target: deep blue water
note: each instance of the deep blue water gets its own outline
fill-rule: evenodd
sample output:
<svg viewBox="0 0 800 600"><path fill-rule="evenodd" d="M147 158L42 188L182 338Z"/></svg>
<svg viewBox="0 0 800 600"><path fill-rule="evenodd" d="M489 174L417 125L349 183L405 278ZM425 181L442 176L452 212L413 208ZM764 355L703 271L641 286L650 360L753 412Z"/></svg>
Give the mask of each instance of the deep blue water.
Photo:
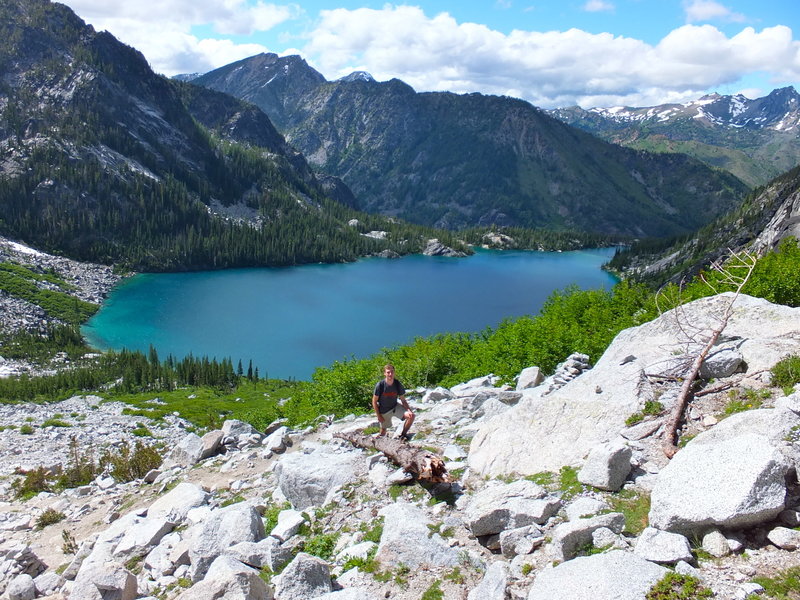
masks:
<svg viewBox="0 0 800 600"><path fill-rule="evenodd" d="M103 349L138 349L146 352L151 343L163 358L171 353L179 358L191 352L196 356L232 357L234 364L252 359L262 377L308 379L316 367L352 357L363 358L383 348L412 341L414 337L446 332L474 332L498 325L505 318L537 313L552 291L574 284L586 289L609 288L616 280L599 267L613 255L613 248L561 253L509 251L479 251L471 257L458 259L415 255L393 260L370 258L355 263L281 268L247 269L190 273L137 275L120 285L82 331L93 346Z"/></svg>

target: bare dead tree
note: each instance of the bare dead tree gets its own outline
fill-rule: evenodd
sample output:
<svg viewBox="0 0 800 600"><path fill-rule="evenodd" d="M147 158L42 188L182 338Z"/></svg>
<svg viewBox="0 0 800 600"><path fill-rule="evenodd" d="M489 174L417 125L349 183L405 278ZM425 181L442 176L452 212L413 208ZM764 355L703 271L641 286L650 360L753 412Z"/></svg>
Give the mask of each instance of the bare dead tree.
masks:
<svg viewBox="0 0 800 600"><path fill-rule="evenodd" d="M691 325L679 305L675 308L675 314L679 327L687 342L699 348L684 379L676 402L665 424L663 450L667 457L672 458L677 451L677 431L691 396L694 384L704 361L726 327L733 312L733 306L752 273L757 257L745 249L735 253L729 250L729 257L724 263L720 260L711 265L710 269L721 274L720 284L734 288L734 293L724 305L715 319L717 323L708 331L690 330ZM719 293L719 289L701 274L701 278L715 293Z"/></svg>
<svg viewBox="0 0 800 600"><path fill-rule="evenodd" d="M354 445L363 448L374 448L381 452L391 461L415 476L419 481L433 483L450 483L450 478L444 465L444 459L424 449L409 444L399 439L394 439L388 436L372 436L357 432L350 433L338 433L334 436L348 441Z"/></svg>

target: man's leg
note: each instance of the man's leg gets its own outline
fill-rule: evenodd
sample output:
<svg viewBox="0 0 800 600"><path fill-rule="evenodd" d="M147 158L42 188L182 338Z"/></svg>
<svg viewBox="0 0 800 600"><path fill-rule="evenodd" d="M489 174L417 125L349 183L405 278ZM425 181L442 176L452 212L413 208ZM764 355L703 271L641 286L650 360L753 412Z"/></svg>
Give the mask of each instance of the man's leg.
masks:
<svg viewBox="0 0 800 600"><path fill-rule="evenodd" d="M404 424L402 432L400 437L406 437L410 428L413 423L415 419L415 415L410 411L406 411L404 414Z"/></svg>

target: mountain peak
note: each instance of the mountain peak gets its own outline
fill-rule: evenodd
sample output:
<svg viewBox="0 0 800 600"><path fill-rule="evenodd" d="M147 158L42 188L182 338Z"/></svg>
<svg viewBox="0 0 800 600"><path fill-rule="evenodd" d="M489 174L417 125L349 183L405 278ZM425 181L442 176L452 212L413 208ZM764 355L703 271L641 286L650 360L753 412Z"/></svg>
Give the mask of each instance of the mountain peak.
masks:
<svg viewBox="0 0 800 600"><path fill-rule="evenodd" d="M343 77L339 79L339 81L346 82L361 81L370 82L374 82L375 80L371 74L365 71L354 71L348 75Z"/></svg>

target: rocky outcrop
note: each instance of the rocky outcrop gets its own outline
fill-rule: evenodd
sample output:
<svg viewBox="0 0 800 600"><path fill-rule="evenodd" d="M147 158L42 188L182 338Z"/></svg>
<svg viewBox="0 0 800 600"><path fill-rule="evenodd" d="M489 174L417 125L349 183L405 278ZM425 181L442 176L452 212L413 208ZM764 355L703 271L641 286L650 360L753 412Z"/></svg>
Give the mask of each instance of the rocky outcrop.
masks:
<svg viewBox="0 0 800 600"><path fill-rule="evenodd" d="M543 394L543 386L523 391L523 398L518 405L481 426L470 445L469 466L486 475L493 476L514 473L530 475L545 471L556 471L565 465L580 465L594 446L614 440L625 428L625 420L664 389L660 382L665 378L681 377L688 369L693 351L686 327L699 334L714 327L715 317L732 296L726 294L698 300L666 313L651 322L621 331L593 368L550 394ZM736 301L732 316L725 330L724 346L735 345L750 373L768 369L784 356L796 350L800 318L800 308L789 308L747 296L740 296ZM651 376L662 377L657 383Z"/></svg>

